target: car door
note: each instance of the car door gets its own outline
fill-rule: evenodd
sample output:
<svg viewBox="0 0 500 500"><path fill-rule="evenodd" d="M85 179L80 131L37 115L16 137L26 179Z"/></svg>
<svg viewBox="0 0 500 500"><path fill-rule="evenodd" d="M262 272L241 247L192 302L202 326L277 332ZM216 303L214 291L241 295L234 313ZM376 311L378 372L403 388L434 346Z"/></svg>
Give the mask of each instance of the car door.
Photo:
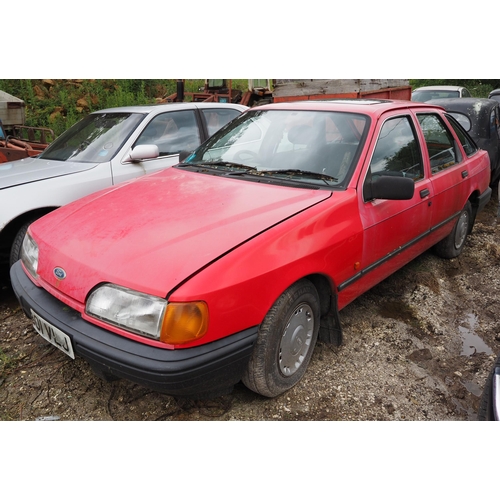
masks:
<svg viewBox="0 0 500 500"><path fill-rule="evenodd" d="M363 249L360 270L364 276L353 292L361 293L383 279L412 258L420 253L430 226L431 206L433 194L431 184L425 172L422 152L416 129L417 125L411 114L393 114L379 123L375 136L375 140L367 157L368 164L365 168L363 191L358 194L358 200L361 220L363 228ZM381 175L388 176L393 175L413 178L415 185L415 191L412 199L404 200L371 199L366 188L373 179Z"/></svg>
<svg viewBox="0 0 500 500"><path fill-rule="evenodd" d="M201 144L204 137L200 122L194 109L183 110L169 111L154 116L146 125L141 133L132 145L132 148L141 145L157 145L159 153L158 157L135 162L128 161L127 155L117 155L112 163L113 185L142 175L173 166L179 162L179 152L184 151L193 151Z"/></svg>
<svg viewBox="0 0 500 500"><path fill-rule="evenodd" d="M416 113L420 125L428 153L426 160L429 164L432 188L434 194L432 204L431 230L435 230L458 215L467 201L469 193L469 163L466 155L464 155L454 135L439 113L435 112Z"/></svg>

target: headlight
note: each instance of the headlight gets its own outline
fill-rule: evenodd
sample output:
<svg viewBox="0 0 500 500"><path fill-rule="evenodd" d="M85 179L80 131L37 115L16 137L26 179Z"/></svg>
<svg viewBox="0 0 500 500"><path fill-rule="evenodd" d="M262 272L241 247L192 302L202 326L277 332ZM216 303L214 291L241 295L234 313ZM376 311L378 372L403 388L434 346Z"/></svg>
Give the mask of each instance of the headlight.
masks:
<svg viewBox="0 0 500 500"><path fill-rule="evenodd" d="M21 259L25 267L30 273L34 278L38 278L37 270L38 264L39 252L38 247L35 241L28 232L27 232L24 238L21 251Z"/></svg>
<svg viewBox="0 0 500 500"><path fill-rule="evenodd" d="M166 300L114 285L104 285L91 292L86 304L86 313L109 323L150 338L159 339L165 309L167 304Z"/></svg>
<svg viewBox="0 0 500 500"><path fill-rule="evenodd" d="M169 303L164 299L128 289L117 285L107 284L95 289L90 295L86 304L86 313L91 316L134 333L170 344L182 344L199 338L206 333L208 325L208 308L204 302L182 303Z"/></svg>

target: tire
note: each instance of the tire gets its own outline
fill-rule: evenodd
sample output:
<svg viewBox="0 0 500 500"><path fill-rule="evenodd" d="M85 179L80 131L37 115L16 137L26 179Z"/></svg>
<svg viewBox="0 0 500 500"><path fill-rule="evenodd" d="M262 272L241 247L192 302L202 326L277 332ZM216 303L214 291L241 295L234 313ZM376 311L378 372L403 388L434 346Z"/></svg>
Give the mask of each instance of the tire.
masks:
<svg viewBox="0 0 500 500"><path fill-rule="evenodd" d="M247 388L261 395L268 397L275 397L287 391L300 381L304 374L310 361L318 335L320 323L320 311L318 291L308 279L302 279L286 290L278 299L269 311L260 326L256 343L250 360L242 379Z"/></svg>
<svg viewBox="0 0 500 500"><path fill-rule="evenodd" d="M490 372L486 381L484 389L482 394L478 411L478 421L492 421L496 420L495 416L495 412L493 406L494 397L493 396L493 378L500 368L500 355Z"/></svg>
<svg viewBox="0 0 500 500"><path fill-rule="evenodd" d="M40 217L36 217L30 219L21 226L16 235L13 241L11 248L9 265L11 266L21 258L21 254L22 244L28 228L33 222Z"/></svg>
<svg viewBox="0 0 500 500"><path fill-rule="evenodd" d="M458 218L450 234L435 245L434 249L436 254L442 258L451 259L460 255L465 245L468 234L470 234L473 225L472 210L471 203L467 201Z"/></svg>

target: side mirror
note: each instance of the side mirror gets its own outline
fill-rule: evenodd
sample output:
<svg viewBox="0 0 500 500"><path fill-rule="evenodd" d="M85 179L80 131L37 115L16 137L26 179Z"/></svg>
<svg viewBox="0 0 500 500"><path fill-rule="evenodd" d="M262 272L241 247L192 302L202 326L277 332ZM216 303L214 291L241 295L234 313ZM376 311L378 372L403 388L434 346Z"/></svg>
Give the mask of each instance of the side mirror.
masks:
<svg viewBox="0 0 500 500"><path fill-rule="evenodd" d="M135 162L139 162L146 159L153 159L159 157L159 150L157 145L151 144L147 144L145 145L139 145L132 149L129 156L129 161Z"/></svg>
<svg viewBox="0 0 500 500"><path fill-rule="evenodd" d="M415 191L415 185L413 180L409 177L381 175L383 176L374 176L371 181L368 181L365 192L365 198L368 199L407 200L412 199Z"/></svg>

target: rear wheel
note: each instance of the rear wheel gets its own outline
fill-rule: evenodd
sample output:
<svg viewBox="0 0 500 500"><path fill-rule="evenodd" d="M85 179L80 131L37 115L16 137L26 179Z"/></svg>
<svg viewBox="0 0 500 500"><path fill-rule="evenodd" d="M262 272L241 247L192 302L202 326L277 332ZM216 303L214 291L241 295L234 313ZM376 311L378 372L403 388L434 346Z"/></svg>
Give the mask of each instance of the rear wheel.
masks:
<svg viewBox="0 0 500 500"><path fill-rule="evenodd" d="M460 214L450 234L445 238L435 245L434 249L437 255L443 258L451 259L460 255L465 245L466 239L469 233L471 232L473 223L472 214L472 208L470 203L468 200Z"/></svg>
<svg viewBox="0 0 500 500"><path fill-rule="evenodd" d="M319 298L317 290L309 280L303 279L293 285L282 294L267 314L260 326L258 336L255 347L243 378L244 384L253 391L267 397L274 397L286 391L295 385L303 377L312 355L318 334L320 322L320 315Z"/></svg>

